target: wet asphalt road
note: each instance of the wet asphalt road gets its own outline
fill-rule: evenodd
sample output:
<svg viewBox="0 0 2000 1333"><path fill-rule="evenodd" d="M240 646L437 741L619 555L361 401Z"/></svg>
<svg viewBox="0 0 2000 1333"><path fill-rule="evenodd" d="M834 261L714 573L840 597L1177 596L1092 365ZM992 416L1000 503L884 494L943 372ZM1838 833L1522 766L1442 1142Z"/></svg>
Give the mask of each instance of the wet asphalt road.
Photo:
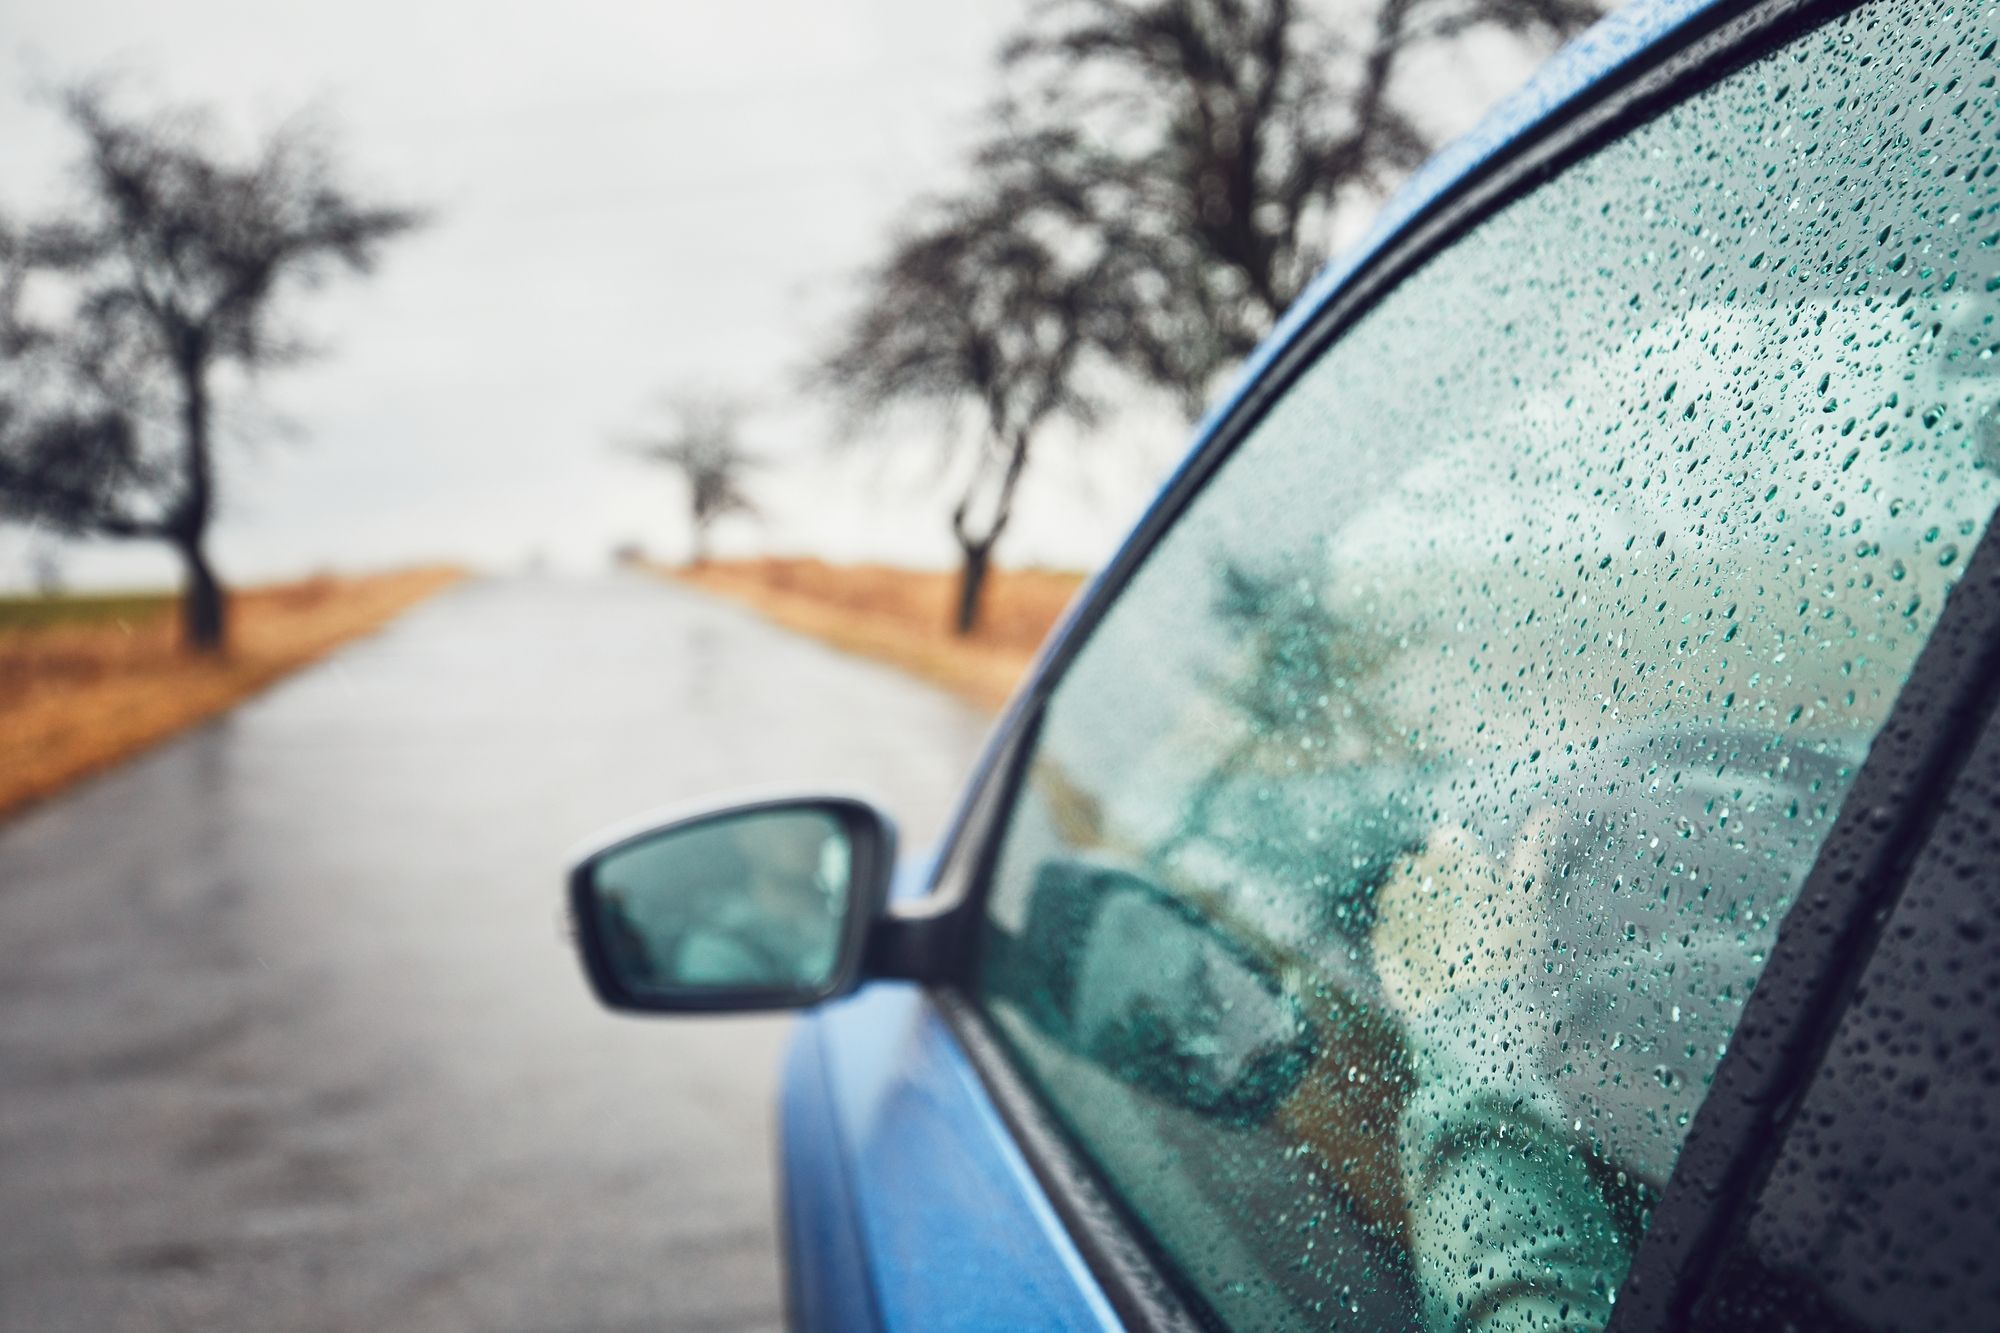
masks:
<svg viewBox="0 0 2000 1333"><path fill-rule="evenodd" d="M378 1330L749 1329L779 1322L770 1151L775 1067L789 1023L781 1018L634 1021L596 1009L558 932L559 873L569 845L601 825L649 807L761 782L863 788L885 799L912 843L937 831L984 727L960 704L898 675L771 629L743 611L635 577L586 582L527 579L464 586L205 728L0 828L0 1329Z"/></svg>

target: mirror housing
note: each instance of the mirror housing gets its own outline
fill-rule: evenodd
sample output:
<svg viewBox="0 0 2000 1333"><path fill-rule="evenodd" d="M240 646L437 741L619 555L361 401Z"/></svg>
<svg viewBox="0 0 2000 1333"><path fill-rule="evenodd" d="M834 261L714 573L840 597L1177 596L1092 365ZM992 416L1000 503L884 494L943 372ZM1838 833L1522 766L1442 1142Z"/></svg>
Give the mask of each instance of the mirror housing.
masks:
<svg viewBox="0 0 2000 1333"><path fill-rule="evenodd" d="M848 993L858 984L870 933L882 917L896 857L896 827L875 805L848 795L798 795L739 801L673 816L654 816L603 836L575 860L568 879L570 913L585 972L599 1000L613 1010L650 1013L773 1010L804 1007Z"/></svg>

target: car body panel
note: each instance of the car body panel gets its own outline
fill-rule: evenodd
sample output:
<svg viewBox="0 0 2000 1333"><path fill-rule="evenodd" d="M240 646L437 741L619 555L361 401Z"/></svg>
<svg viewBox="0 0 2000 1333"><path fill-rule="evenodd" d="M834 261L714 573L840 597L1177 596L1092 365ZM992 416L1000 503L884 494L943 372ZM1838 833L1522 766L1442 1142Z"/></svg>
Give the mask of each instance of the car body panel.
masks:
<svg viewBox="0 0 2000 1333"><path fill-rule="evenodd" d="M795 1032L783 1065L779 1110L779 1208L787 1310L793 1326L830 1329L872 1329L880 1326L862 1232L846 1134L836 1114L827 1069L824 1028L810 1019Z"/></svg>
<svg viewBox="0 0 2000 1333"><path fill-rule="evenodd" d="M849 998L817 1008L800 1023L787 1057L781 1095L780 1127L789 1301L797 1327L833 1330L919 1330L977 1325L1015 1329L1115 1329L1121 1326L952 1033L919 986L876 981ZM900 865L890 899L906 901L929 887L933 858L914 855Z"/></svg>
<svg viewBox="0 0 2000 1333"><path fill-rule="evenodd" d="M794 1315L801 1328L923 1330L968 1326L1020 1329L1117 1329L1119 1322L1015 1144L953 1035L918 986L881 981L824 1008L800 1026L787 1066L782 1117Z"/></svg>

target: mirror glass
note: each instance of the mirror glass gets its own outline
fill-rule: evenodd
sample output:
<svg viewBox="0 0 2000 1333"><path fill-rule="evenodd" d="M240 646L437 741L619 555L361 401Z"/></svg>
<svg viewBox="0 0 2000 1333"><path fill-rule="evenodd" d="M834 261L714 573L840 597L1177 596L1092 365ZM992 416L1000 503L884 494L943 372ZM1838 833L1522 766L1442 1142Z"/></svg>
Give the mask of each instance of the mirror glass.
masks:
<svg viewBox="0 0 2000 1333"><path fill-rule="evenodd" d="M843 822L823 809L792 807L733 813L667 830L612 850L597 860L592 878L595 925L606 963L624 989L640 995L708 988L813 990L829 984L838 962L845 915L852 891L853 851Z"/></svg>

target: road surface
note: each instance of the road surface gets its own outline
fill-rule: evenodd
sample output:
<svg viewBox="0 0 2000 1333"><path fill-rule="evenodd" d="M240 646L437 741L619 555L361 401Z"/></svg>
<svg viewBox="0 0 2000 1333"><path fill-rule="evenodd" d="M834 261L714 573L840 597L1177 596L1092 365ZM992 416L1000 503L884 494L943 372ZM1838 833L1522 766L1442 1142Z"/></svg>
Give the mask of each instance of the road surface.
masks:
<svg viewBox="0 0 2000 1333"><path fill-rule="evenodd" d="M8 1330L749 1330L779 1323L770 1159L774 1073L787 1019L628 1020L597 1009L558 933L559 874L568 848L597 827L651 807L759 783L854 788L879 794L915 842L939 828L985 726L969 709L904 677L775 630L743 611L638 576L597 581L522 579L463 586L212 724L0 828L0 1326Z"/></svg>

